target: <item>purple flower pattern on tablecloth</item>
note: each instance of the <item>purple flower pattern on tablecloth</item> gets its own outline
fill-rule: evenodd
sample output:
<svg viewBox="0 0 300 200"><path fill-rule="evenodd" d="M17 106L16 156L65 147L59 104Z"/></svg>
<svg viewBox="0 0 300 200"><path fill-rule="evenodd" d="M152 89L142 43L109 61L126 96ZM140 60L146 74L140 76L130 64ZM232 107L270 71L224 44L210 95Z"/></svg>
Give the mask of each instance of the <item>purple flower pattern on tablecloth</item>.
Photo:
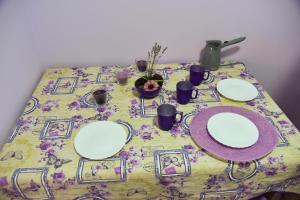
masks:
<svg viewBox="0 0 300 200"><path fill-rule="evenodd" d="M132 173L138 166L139 168L142 163L142 159L143 161L145 158L140 148L136 148L132 146L127 150L122 150L119 154L120 157L126 160L127 164L127 166L126 168L129 173Z"/></svg>
<svg viewBox="0 0 300 200"><path fill-rule="evenodd" d="M46 102L42 104L38 104L38 106L37 107L41 109L42 112L49 112L53 110L53 108L59 108L59 100L47 100Z"/></svg>
<svg viewBox="0 0 300 200"><path fill-rule="evenodd" d="M113 66L101 66L101 72L105 73L103 74L113 73L114 71L113 70Z"/></svg>
<svg viewBox="0 0 300 200"><path fill-rule="evenodd" d="M155 137L160 135L158 130L155 128L153 127L155 126L143 124L139 129L134 132L135 135L139 137L144 141L151 140Z"/></svg>
<svg viewBox="0 0 300 200"><path fill-rule="evenodd" d="M257 107L256 105L256 110L260 113L268 117L270 117L279 118L282 113L282 111L278 110L279 111L274 111L269 109L266 101L264 100L257 99L256 101Z"/></svg>
<svg viewBox="0 0 300 200"><path fill-rule="evenodd" d="M175 124L171 129L169 132L171 135L171 136L176 137L187 138L190 136L188 135L187 135L183 129L179 124Z"/></svg>
<svg viewBox="0 0 300 200"><path fill-rule="evenodd" d="M68 104L68 109L71 110L80 110L81 107L81 103L78 101L72 101L72 102Z"/></svg>
<svg viewBox="0 0 300 200"><path fill-rule="evenodd" d="M110 116L114 113L116 113L119 109L117 105L113 105L105 104L106 105L101 105L97 108L95 109L98 111L97 118L99 120L108 120Z"/></svg>
<svg viewBox="0 0 300 200"><path fill-rule="evenodd" d="M71 119L74 123L73 128L80 128L81 126L82 125L88 123L89 120L85 119L82 115L75 115L71 117Z"/></svg>
<svg viewBox="0 0 300 200"><path fill-rule="evenodd" d="M286 130L285 133L287 135L293 135L298 133L297 129L290 121L284 120L278 120L276 124L280 129L282 129Z"/></svg>
<svg viewBox="0 0 300 200"><path fill-rule="evenodd" d="M88 192L88 194L92 195L94 197L99 197L105 199L107 199L105 198L111 195L111 193L108 188L106 184L100 183L102 184L88 186L87 188Z"/></svg>
<svg viewBox="0 0 300 200"><path fill-rule="evenodd" d="M246 161L248 162L239 162L238 165L238 169L242 170L243 169L249 169L250 165L250 162Z"/></svg>
<svg viewBox="0 0 300 200"><path fill-rule="evenodd" d="M76 184L76 180L75 177L69 178L68 179L64 173L65 172L59 171L61 172L55 172L49 176L53 179L48 182L49 188L50 186L52 190L61 190L61 189L65 190L72 186L73 186Z"/></svg>
<svg viewBox="0 0 300 200"><path fill-rule="evenodd" d="M40 149L44 151L48 149L49 147L50 149L51 143L47 141L42 141L40 145L39 144Z"/></svg>
<svg viewBox="0 0 300 200"><path fill-rule="evenodd" d="M4 188L0 187L0 190L2 194L11 199L21 199L21 197L17 191L9 188L8 187L6 188L7 187Z"/></svg>
<svg viewBox="0 0 300 200"><path fill-rule="evenodd" d="M40 94L45 95L51 93L52 90L55 83L55 81L54 80L50 80L46 83L48 84L44 86L42 90L42 93Z"/></svg>
<svg viewBox="0 0 300 200"><path fill-rule="evenodd" d="M254 110L262 115L267 117L273 120L274 124L280 129L278 130L284 130L284 133L287 135L293 135L298 133L297 129L290 121L283 119L281 119L281 117L283 114L283 113L280 109L274 110L270 110L266 101L264 100L266 99L255 99L253 100L245 103L245 104L252 107ZM273 118L274 118L274 120L272 119Z"/></svg>
<svg viewBox="0 0 300 200"><path fill-rule="evenodd" d="M0 176L0 187L3 187L8 185L7 178L6 176L2 176L1 178Z"/></svg>
<svg viewBox="0 0 300 200"><path fill-rule="evenodd" d="M286 171L287 167L287 166L284 162L283 156L282 155L278 157L269 156L267 161L269 162L265 163L262 163L259 169L262 172L268 177L277 175L278 174Z"/></svg>
<svg viewBox="0 0 300 200"><path fill-rule="evenodd" d="M81 102L83 102L83 98L85 97L78 95L75 97L77 97L76 100L71 101L69 104L67 104L69 110L75 110L79 111L80 110L89 107Z"/></svg>
<svg viewBox="0 0 300 200"><path fill-rule="evenodd" d="M30 180L29 184L30 185L26 187L23 191L25 193L30 191L33 192L38 192L40 189L42 187L33 180Z"/></svg>
<svg viewBox="0 0 300 200"><path fill-rule="evenodd" d="M72 85L70 81L66 81L65 83L59 85L59 87L63 88L67 88L71 86Z"/></svg>
<svg viewBox="0 0 300 200"><path fill-rule="evenodd" d="M284 133L287 135L293 135L298 133L297 128L289 121L285 119L281 119L281 117L283 114L283 113L279 108L275 110L270 110L270 108L268 108L268 105L265 99L254 99L254 100L247 102L244 103L247 105L252 107L250 108L257 112L264 116L265 116L271 119L278 128L280 130L284 130ZM263 89L261 86L260 90L263 91Z"/></svg>
<svg viewBox="0 0 300 200"><path fill-rule="evenodd" d="M176 97L176 93L173 92L175 91L171 91L165 90L165 95L166 95L165 99L164 99L166 103L170 104L176 107L180 104L177 103Z"/></svg>
<svg viewBox="0 0 300 200"><path fill-rule="evenodd" d="M72 161L73 160L68 159L65 155L59 155L60 152L62 152L66 145L65 140L42 140L40 144L36 147L41 150L40 156L40 160L39 158L38 163L44 163L48 166L51 167L51 166L55 168L53 169L57 169L59 168L63 165Z"/></svg>
<svg viewBox="0 0 300 200"><path fill-rule="evenodd" d="M140 107L138 103L139 100L135 98L136 99L132 99L131 101L131 105L128 106L129 110L129 116L132 118L136 118L140 116Z"/></svg>
<svg viewBox="0 0 300 200"><path fill-rule="evenodd" d="M247 68L245 68L241 70L240 73L240 77L243 79L250 79L250 80L254 79L253 74L252 76Z"/></svg>
<svg viewBox="0 0 300 200"><path fill-rule="evenodd" d="M220 78L222 80L230 78L234 78L229 74L227 73L229 72L218 71L216 74L218 78Z"/></svg>
<svg viewBox="0 0 300 200"><path fill-rule="evenodd" d="M86 87L91 84L95 83L95 81L93 81L88 78L84 78L82 79L77 83L77 87Z"/></svg>
<svg viewBox="0 0 300 200"><path fill-rule="evenodd" d="M85 72L87 68L85 67L86 68L81 67L83 68L78 67L74 67L70 69L72 69L72 75L75 76L85 78L93 74L90 73L87 73Z"/></svg>
<svg viewBox="0 0 300 200"><path fill-rule="evenodd" d="M194 146L191 144L186 144L188 145L183 145L182 148L183 149L189 153L188 156L189 154L189 159L191 163L195 163L198 162L199 158L205 156L205 154L203 150L196 146Z"/></svg>
<svg viewBox="0 0 300 200"><path fill-rule="evenodd" d="M265 189L263 184L259 183L257 183L252 181L248 183L247 184L243 183L239 186L239 191L242 191L242 193L241 197L243 198L243 197L247 199L249 199L255 196L252 196L258 191L262 192L265 191L261 189Z"/></svg>
<svg viewBox="0 0 300 200"><path fill-rule="evenodd" d="M185 177L161 177L158 183L163 189L163 190L158 197L166 198L170 199L174 199L187 200L191 198L194 194L180 191L184 187L185 181L186 183Z"/></svg>
<svg viewBox="0 0 300 200"><path fill-rule="evenodd" d="M24 133L24 132L28 132L32 131L35 127L36 125L37 127L38 119L32 116L21 116L18 121L17 124L19 128L17 134L20 135Z"/></svg>
<svg viewBox="0 0 300 200"><path fill-rule="evenodd" d="M203 189L208 190L214 190L219 191L222 187L223 184L227 182L228 182L227 177L225 175L221 174L222 175L209 175L209 176L206 183L205 184L203 188Z"/></svg>

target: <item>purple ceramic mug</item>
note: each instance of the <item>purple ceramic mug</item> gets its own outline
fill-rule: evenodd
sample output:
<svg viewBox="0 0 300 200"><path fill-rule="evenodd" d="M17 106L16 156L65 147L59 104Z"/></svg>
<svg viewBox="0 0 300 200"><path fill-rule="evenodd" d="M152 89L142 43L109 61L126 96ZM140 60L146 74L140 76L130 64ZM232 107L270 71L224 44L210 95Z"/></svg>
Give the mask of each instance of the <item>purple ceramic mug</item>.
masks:
<svg viewBox="0 0 300 200"><path fill-rule="evenodd" d="M167 131L171 129L175 123L180 123L182 120L183 116L183 112L177 111L176 110L175 106L168 104L162 104L157 108L158 122L159 128L163 130ZM179 116L180 114L180 118L178 121L176 118L177 113Z"/></svg>
<svg viewBox="0 0 300 200"><path fill-rule="evenodd" d="M193 84L188 81L181 81L177 83L176 88L177 98L177 102L181 104L186 104L190 102L190 99L196 99L198 96L198 89L195 89L193 85ZM195 92L193 96L193 94L194 90Z"/></svg>
<svg viewBox="0 0 300 200"><path fill-rule="evenodd" d="M198 65L192 65L190 68L190 82L195 86L201 85L200 84L203 80L207 80L209 78L210 72L209 70L205 69L205 67Z"/></svg>

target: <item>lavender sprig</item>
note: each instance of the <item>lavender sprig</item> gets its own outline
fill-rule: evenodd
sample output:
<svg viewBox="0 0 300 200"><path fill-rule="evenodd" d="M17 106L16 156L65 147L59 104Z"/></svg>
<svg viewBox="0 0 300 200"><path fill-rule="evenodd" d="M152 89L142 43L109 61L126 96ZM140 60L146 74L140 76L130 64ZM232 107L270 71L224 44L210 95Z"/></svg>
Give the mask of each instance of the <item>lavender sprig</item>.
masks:
<svg viewBox="0 0 300 200"><path fill-rule="evenodd" d="M150 53L148 50L148 61L147 59L148 64L148 68L146 76L148 80L150 80L153 74L153 69L154 65L157 61L157 60L161 58L164 53L166 52L167 48L166 46L161 52L162 47L163 46L159 45L156 41L153 47L152 48Z"/></svg>

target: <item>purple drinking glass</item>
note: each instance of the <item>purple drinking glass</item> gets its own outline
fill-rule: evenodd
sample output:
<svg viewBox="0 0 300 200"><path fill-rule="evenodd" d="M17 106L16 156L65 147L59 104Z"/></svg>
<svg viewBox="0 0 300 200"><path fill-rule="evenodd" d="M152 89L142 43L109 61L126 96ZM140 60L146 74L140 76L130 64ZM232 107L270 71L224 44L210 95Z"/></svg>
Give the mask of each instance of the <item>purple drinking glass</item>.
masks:
<svg viewBox="0 0 300 200"><path fill-rule="evenodd" d="M195 99L197 98L199 93L198 90L199 89L194 88L193 84L191 82L187 81L179 81L176 86L177 102L180 104L186 104L190 102L190 99ZM194 91L194 96L193 94Z"/></svg>
<svg viewBox="0 0 300 200"><path fill-rule="evenodd" d="M94 98L95 98L97 104L100 105L105 104L107 100L107 91L103 89L100 89L93 91L93 93L92 93Z"/></svg>
<svg viewBox="0 0 300 200"><path fill-rule="evenodd" d="M157 108L158 122L159 128L162 130L167 131L171 129L175 123L180 123L182 120L183 116L183 112L177 111L175 107L175 106L168 104L162 104ZM178 120L176 119L176 115L180 115L180 119Z"/></svg>
<svg viewBox="0 0 300 200"><path fill-rule="evenodd" d="M148 65L146 58L140 57L135 59L136 65L139 71L141 72L145 72L147 68L147 63Z"/></svg>
<svg viewBox="0 0 300 200"><path fill-rule="evenodd" d="M209 70L205 69L205 67L198 65L194 65L190 66L190 82L195 86L201 85L200 84L203 80L207 80L209 78L210 72Z"/></svg>
<svg viewBox="0 0 300 200"><path fill-rule="evenodd" d="M121 84L126 84L128 80L128 72L124 70L125 71L121 71L116 73L116 77L120 85Z"/></svg>

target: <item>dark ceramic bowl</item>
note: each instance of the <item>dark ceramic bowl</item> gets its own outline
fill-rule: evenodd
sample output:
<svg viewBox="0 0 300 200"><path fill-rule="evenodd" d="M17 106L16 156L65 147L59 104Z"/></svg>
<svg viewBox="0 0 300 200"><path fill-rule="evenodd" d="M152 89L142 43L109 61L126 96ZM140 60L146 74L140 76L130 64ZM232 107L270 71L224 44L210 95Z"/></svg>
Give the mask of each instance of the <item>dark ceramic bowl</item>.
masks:
<svg viewBox="0 0 300 200"><path fill-rule="evenodd" d="M148 81L144 78L146 77L142 77L136 80L135 83L135 87L139 93L140 95L140 97L147 98L153 98L158 95L160 91L163 84L163 78L162 76L158 74L154 74L152 78L152 80L161 80L161 81L157 83L159 84L160 88L154 91L145 91L144 88L144 84Z"/></svg>

